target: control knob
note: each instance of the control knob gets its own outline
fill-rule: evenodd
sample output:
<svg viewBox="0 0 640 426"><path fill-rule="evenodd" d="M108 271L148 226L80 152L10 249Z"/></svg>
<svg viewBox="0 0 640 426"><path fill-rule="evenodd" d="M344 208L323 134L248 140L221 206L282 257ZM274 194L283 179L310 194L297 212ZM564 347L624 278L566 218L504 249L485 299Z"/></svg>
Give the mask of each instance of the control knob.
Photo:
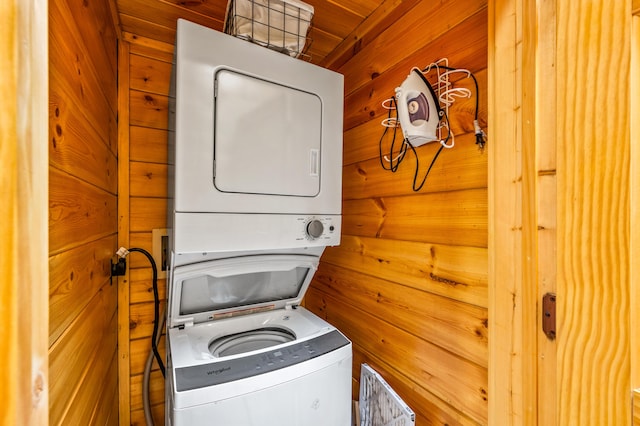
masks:
<svg viewBox="0 0 640 426"><path fill-rule="evenodd" d="M312 220L307 224L306 231L309 236L314 239L319 237L323 234L324 228L324 226L322 222L316 219Z"/></svg>

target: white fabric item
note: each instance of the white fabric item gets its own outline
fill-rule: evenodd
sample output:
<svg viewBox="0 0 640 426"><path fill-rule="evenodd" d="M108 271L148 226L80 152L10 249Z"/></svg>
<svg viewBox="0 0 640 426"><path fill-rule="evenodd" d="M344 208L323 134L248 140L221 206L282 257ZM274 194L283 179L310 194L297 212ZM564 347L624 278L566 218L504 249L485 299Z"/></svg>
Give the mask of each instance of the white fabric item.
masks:
<svg viewBox="0 0 640 426"><path fill-rule="evenodd" d="M248 39L261 45L281 51L295 57L299 56L306 43L306 36L314 11L312 6L297 0L230 0L227 10L228 17L226 21L232 28L225 28L225 32L235 36Z"/></svg>

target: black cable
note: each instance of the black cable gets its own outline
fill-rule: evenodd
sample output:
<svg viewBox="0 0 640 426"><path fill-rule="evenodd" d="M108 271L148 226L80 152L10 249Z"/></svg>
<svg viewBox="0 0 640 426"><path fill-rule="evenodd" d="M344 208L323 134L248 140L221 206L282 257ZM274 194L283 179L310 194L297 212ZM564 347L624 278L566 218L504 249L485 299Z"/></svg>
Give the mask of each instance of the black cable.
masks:
<svg viewBox="0 0 640 426"><path fill-rule="evenodd" d="M393 153L396 140L397 130L397 126L394 126L393 135L389 151L389 164L388 168L384 162L384 157L382 147L383 140L390 126L384 126L385 128L379 142L379 157L381 165L384 170L389 170L395 173L398 167L402 161L407 151L407 147L404 138L403 140L403 144L400 150L394 165L394 153ZM392 118L391 113L392 110L396 110L396 101L395 97L391 97L389 107L387 121L391 121ZM397 123L397 112L395 119Z"/></svg>
<svg viewBox="0 0 640 426"><path fill-rule="evenodd" d="M158 291L157 278L157 269L156 264L151 254L146 250L139 248L129 248L128 252L139 252L146 256L151 264L153 273L153 282L154 304L154 312L153 331L151 339L153 353L157 361L163 377L165 377L165 368L156 343L156 336L158 332L159 316L159 303L160 303Z"/></svg>
<svg viewBox="0 0 640 426"><path fill-rule="evenodd" d="M416 160L416 165L414 175L412 188L415 193L421 190L431 170L436 160L444 148L444 144L441 144L438 150L434 156L428 169L419 186L416 188L416 183L418 178L419 164L419 158L416 150L411 143L407 142L409 146L413 152Z"/></svg>

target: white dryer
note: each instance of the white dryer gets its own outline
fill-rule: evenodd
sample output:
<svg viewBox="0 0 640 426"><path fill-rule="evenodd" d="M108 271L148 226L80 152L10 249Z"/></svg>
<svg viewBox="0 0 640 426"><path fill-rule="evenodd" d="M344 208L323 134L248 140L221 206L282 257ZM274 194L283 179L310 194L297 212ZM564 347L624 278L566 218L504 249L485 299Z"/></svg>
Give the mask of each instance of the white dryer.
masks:
<svg viewBox="0 0 640 426"><path fill-rule="evenodd" d="M272 426L347 426L351 424L351 379L352 351L351 342L334 327L299 305L316 269L322 249L307 250L302 249L284 253L244 253L176 266L172 272L172 288L169 308L167 390L167 420L170 425Z"/></svg>
<svg viewBox="0 0 640 426"><path fill-rule="evenodd" d="M175 253L191 253L338 245L340 241L342 175L343 75L193 23L179 19L177 25L176 55L171 98L175 115L171 116L175 131L170 133L169 163L175 167L170 169L169 228L173 228L173 245Z"/></svg>

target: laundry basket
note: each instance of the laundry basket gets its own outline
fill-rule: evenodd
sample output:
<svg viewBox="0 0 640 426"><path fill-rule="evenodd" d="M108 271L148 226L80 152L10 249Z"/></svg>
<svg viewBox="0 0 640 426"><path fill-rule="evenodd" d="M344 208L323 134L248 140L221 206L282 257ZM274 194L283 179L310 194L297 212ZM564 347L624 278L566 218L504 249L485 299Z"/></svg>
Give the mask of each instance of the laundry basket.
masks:
<svg viewBox="0 0 640 426"><path fill-rule="evenodd" d="M297 58L304 56L305 48L308 42L307 35L314 12L314 7L297 0L229 0L226 13L224 32L249 41Z"/></svg>

